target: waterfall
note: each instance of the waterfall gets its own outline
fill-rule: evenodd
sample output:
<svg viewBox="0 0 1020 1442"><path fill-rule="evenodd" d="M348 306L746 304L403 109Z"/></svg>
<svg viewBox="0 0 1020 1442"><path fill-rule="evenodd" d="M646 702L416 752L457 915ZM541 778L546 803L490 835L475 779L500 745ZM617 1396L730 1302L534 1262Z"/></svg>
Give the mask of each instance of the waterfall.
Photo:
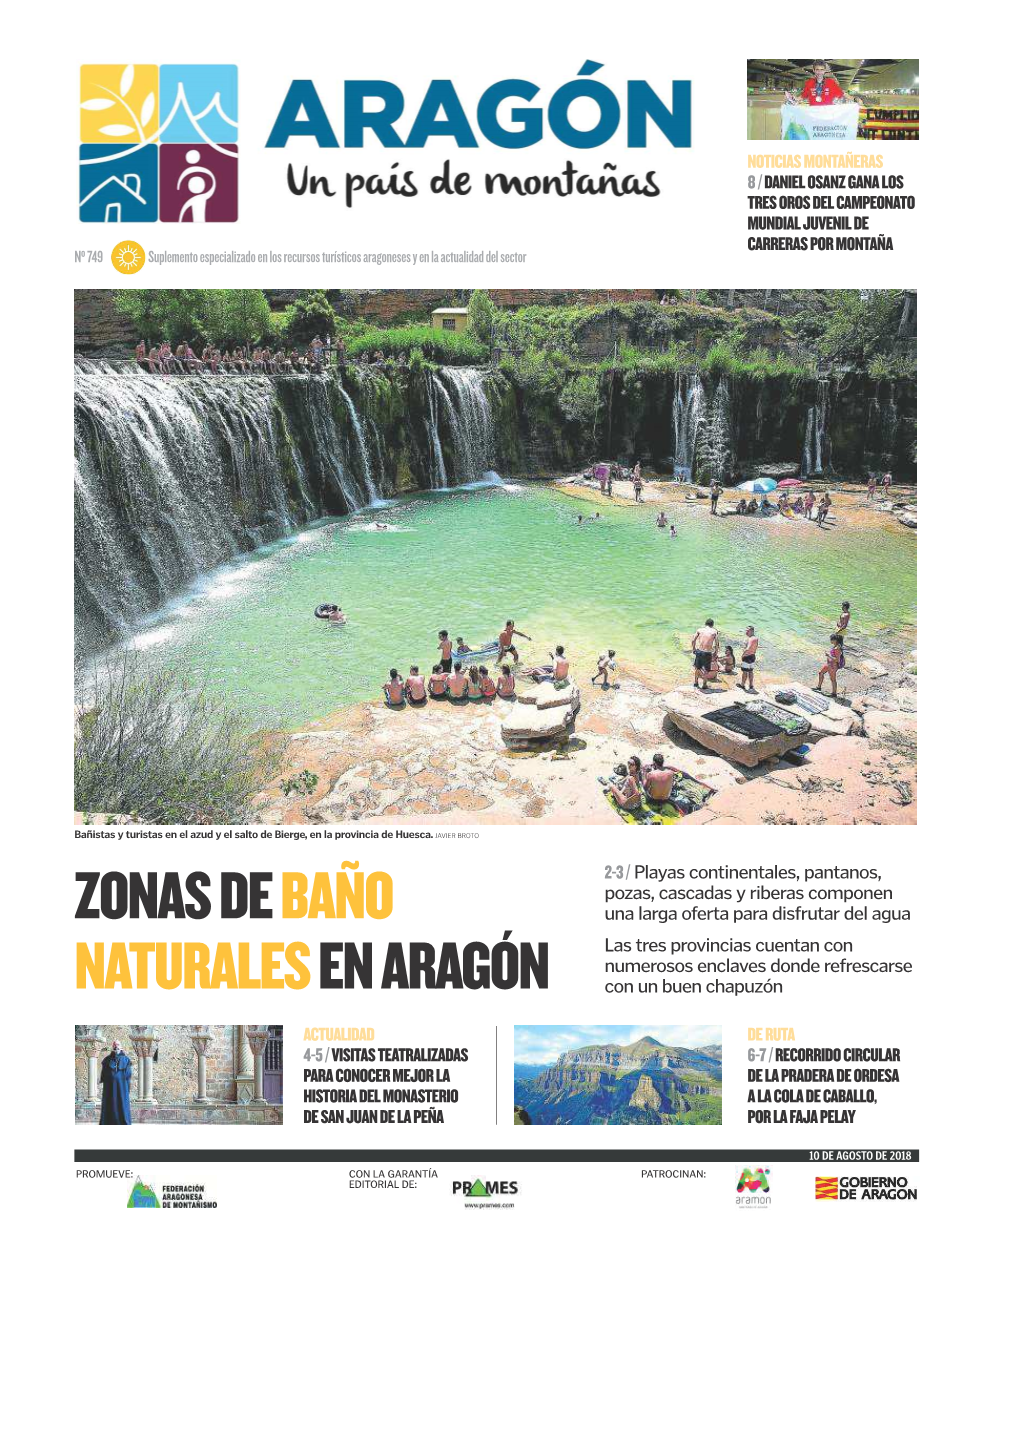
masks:
<svg viewBox="0 0 1020 1442"><path fill-rule="evenodd" d="M364 427L354 402L337 378L335 385L347 410L354 434L359 458L361 475L365 496L363 503L372 504L379 499L378 491L366 441Z"/></svg>
<svg viewBox="0 0 1020 1442"><path fill-rule="evenodd" d="M700 374L695 373L687 377L685 397L681 393L681 382L679 376L674 397L674 457L681 474L690 479L694 478L699 446L705 421L706 398Z"/></svg>
<svg viewBox="0 0 1020 1442"><path fill-rule="evenodd" d="M820 380L817 385L816 403L807 408L801 464L801 475L806 478L812 475L823 473L828 460L828 438L827 434L828 406L828 380Z"/></svg>
<svg viewBox="0 0 1020 1442"><path fill-rule="evenodd" d="M325 494L335 496L340 504L332 508L349 513L361 509L366 502L367 487L359 482L347 460L347 446L333 402L333 386L325 376L314 376L298 383L307 387L309 425L314 443L314 462L325 484L323 488ZM353 410L352 402L338 382L335 388L345 403L348 414ZM366 470L362 464L362 478Z"/></svg>
<svg viewBox="0 0 1020 1442"><path fill-rule="evenodd" d="M467 368L442 367L439 372L437 389L445 411L454 458L456 483L480 481L493 466L495 459L495 426L482 372Z"/></svg>
<svg viewBox="0 0 1020 1442"><path fill-rule="evenodd" d="M732 450L731 425L731 402L729 382L724 376L717 383L712 405L707 435L707 446L709 462L713 479L723 479L731 472Z"/></svg>
<svg viewBox="0 0 1020 1442"><path fill-rule="evenodd" d="M427 377L427 398L428 410L426 420L426 427L431 454L430 481L432 487L447 488L447 473L439 434L438 417L437 392L443 392L435 376L429 373Z"/></svg>
<svg viewBox="0 0 1020 1442"><path fill-rule="evenodd" d="M234 556L280 538L322 515L353 512L376 501L383 467L383 439L376 428L370 433L355 401L333 376L148 375L129 362L77 361L75 368L75 589L76 646L87 653L127 631L202 574Z"/></svg>
<svg viewBox="0 0 1020 1442"><path fill-rule="evenodd" d="M733 458L732 409L729 381L724 377L717 381L710 396L699 373L693 372L685 379L678 375L673 400L674 471L686 479L701 477L722 478L731 471Z"/></svg>

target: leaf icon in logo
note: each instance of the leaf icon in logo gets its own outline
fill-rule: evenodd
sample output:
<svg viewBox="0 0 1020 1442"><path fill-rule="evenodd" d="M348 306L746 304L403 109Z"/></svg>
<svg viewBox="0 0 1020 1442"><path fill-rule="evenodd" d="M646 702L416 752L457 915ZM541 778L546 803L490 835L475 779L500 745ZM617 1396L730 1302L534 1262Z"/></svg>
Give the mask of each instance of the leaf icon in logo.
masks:
<svg viewBox="0 0 1020 1442"><path fill-rule="evenodd" d="M120 83L120 94L122 98L127 96L133 84L134 78L134 68L133 64L129 64L125 68L121 76Z"/></svg>
<svg viewBox="0 0 1020 1442"><path fill-rule="evenodd" d="M140 114L141 125L144 127L150 120L153 114L155 106L155 94L150 92L143 103Z"/></svg>
<svg viewBox="0 0 1020 1442"><path fill-rule="evenodd" d="M87 100L81 103L81 110L97 111L112 108L114 101L108 99L97 98Z"/></svg>
<svg viewBox="0 0 1020 1442"><path fill-rule="evenodd" d="M100 133L105 135L117 137L122 137L134 134L135 132L133 127L121 124L110 124L100 128Z"/></svg>

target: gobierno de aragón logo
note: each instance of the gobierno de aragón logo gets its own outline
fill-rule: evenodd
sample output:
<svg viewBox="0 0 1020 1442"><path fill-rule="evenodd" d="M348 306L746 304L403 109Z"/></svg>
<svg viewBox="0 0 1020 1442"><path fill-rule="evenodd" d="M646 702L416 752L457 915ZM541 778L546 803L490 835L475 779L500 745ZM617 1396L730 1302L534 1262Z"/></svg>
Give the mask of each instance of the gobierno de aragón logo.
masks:
<svg viewBox="0 0 1020 1442"><path fill-rule="evenodd" d="M117 224L231 222L238 219L238 74L236 65L117 64L82 64L80 76L79 216L82 221Z"/></svg>

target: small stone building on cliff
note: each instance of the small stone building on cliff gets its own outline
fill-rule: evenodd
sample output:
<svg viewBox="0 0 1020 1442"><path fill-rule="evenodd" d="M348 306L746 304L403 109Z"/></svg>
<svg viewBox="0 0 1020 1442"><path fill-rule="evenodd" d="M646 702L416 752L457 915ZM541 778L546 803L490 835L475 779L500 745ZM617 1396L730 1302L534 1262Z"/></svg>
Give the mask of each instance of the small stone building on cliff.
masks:
<svg viewBox="0 0 1020 1442"><path fill-rule="evenodd" d="M102 1062L115 1039L132 1062L131 1109L133 1124L163 1123L280 1124L283 1118L283 1026L262 1024L212 1025L75 1025L75 1120L79 1123L98 1123L102 1097L99 1082Z"/></svg>

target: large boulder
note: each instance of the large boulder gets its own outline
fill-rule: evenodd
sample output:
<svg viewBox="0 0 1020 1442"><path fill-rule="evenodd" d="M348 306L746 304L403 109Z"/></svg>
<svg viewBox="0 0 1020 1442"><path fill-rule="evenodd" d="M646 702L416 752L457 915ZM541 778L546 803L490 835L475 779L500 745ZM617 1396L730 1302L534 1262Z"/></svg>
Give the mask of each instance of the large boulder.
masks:
<svg viewBox="0 0 1020 1442"><path fill-rule="evenodd" d="M678 688L661 698L669 719L676 728L707 749L739 765L751 768L800 747L806 738L782 733L757 739L745 736L707 719L705 713L718 709L734 699L726 693L716 690L705 692L688 686Z"/></svg>
<svg viewBox="0 0 1020 1442"><path fill-rule="evenodd" d="M566 738L574 713L570 703L557 706L540 709L536 706L524 708L516 707L508 713L502 724L501 733L503 743L508 746L534 745Z"/></svg>

